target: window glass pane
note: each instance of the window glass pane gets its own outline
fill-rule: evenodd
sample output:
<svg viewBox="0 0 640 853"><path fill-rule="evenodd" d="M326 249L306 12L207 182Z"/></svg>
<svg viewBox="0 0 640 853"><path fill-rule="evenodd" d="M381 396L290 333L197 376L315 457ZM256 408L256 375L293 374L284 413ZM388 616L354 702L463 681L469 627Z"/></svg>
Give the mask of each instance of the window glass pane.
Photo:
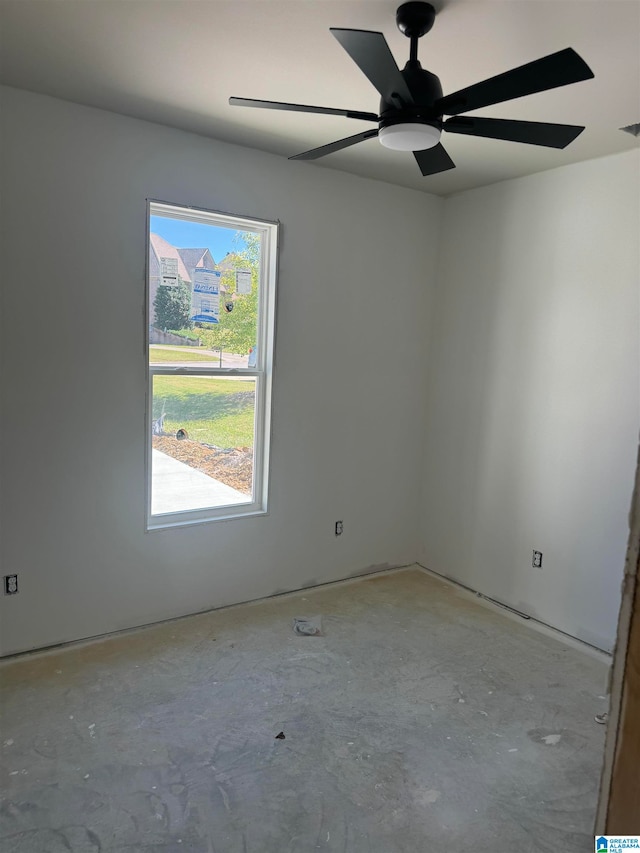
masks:
<svg viewBox="0 0 640 853"><path fill-rule="evenodd" d="M277 248L277 223L149 201L148 318L150 395L148 417L149 455L148 528L266 512L267 505L269 456L270 400L275 301L275 259Z"/></svg>
<svg viewBox="0 0 640 853"><path fill-rule="evenodd" d="M254 368L256 355L260 250L260 236L255 232L202 222L151 214L150 219L149 266L149 358L152 365L182 365L194 367Z"/></svg>
<svg viewBox="0 0 640 853"><path fill-rule="evenodd" d="M151 471L152 514L179 512L247 503L253 501L255 403L256 399L256 379L212 376L177 376L155 375L153 379L152 448Z"/></svg>

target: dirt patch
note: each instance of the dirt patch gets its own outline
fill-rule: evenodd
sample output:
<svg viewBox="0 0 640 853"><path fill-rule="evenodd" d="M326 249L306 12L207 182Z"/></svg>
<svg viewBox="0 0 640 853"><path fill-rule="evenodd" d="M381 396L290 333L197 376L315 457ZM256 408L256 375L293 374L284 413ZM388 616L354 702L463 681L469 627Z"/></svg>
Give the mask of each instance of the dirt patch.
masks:
<svg viewBox="0 0 640 853"><path fill-rule="evenodd" d="M153 436L153 447L192 468L198 470L231 487L250 496L252 488L253 452L251 448L235 448L228 450L211 447L189 439L178 440L172 436Z"/></svg>

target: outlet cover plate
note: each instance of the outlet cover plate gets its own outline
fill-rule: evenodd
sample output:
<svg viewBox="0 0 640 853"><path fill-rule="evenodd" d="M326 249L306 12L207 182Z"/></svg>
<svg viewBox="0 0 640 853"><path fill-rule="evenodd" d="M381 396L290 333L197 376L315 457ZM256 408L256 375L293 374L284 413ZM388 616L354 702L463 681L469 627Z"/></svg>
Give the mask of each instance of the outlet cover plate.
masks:
<svg viewBox="0 0 640 853"><path fill-rule="evenodd" d="M5 595L13 595L18 593L18 578L17 574L10 575L4 576L4 589Z"/></svg>

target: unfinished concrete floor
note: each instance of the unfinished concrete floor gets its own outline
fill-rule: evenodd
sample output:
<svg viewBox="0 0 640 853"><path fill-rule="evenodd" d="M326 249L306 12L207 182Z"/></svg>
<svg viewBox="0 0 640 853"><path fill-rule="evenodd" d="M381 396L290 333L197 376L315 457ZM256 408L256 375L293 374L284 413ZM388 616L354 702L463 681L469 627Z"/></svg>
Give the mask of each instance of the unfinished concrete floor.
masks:
<svg viewBox="0 0 640 853"><path fill-rule="evenodd" d="M172 622L82 646L5 663L2 668L3 797L0 806L0 849L5 853L301 853L318 850L338 853L492 853L590 850L604 734L593 715L603 710L604 663L478 602L472 596L413 568ZM292 634L293 616L322 614L324 637L302 637Z"/></svg>

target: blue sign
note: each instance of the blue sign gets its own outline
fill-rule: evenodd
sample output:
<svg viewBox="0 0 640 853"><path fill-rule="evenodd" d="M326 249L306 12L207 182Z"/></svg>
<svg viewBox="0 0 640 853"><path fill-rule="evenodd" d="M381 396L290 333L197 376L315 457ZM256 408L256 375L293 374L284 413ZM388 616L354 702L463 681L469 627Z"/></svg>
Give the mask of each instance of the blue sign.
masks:
<svg viewBox="0 0 640 853"><path fill-rule="evenodd" d="M219 323L219 301L221 273L216 270L204 268L197 268L193 270L192 304L191 321L215 324Z"/></svg>

